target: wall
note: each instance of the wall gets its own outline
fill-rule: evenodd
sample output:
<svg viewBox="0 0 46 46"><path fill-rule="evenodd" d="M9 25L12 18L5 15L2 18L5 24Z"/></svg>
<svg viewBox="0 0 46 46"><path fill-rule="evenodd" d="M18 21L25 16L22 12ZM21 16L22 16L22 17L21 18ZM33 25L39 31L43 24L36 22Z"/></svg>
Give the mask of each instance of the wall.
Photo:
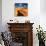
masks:
<svg viewBox="0 0 46 46"><path fill-rule="evenodd" d="M24 1L22 0L22 2L27 2L29 4L29 9L28 12L29 14L28 14L28 17L14 17L14 2L15 2L15 0L11 0L9 1L9 0L4 0L2 1L2 9L3 11L2 11L2 22L3 22L3 26L5 26L6 24L9 21L9 19L14 19L15 20L17 18L20 22L24 22L25 19L29 19L31 22L36 22L36 23L38 22L39 23L39 14L40 14L40 1L39 0L38 1L37 0L34 1L34 0L32 0L32 8L30 7L31 6L31 3L30 2L31 2L31 0L29 1L27 0L27 1ZM16 1L16 2L19 2L19 1ZM32 12L31 12L31 9L32 9ZM37 5L39 5L37 6ZM24 18L22 19L22 18ZM34 18L36 18L34 19ZM37 1L37 2L36 1ZM39 4L38 3L39 3ZM37 20L38 20L38 21Z"/></svg>
<svg viewBox="0 0 46 46"><path fill-rule="evenodd" d="M46 30L46 20L45 22L46 18L46 0L40 0L40 23L44 30L45 32Z"/></svg>
<svg viewBox="0 0 46 46"><path fill-rule="evenodd" d="M41 12L45 14L46 12L46 0L40 0L40 6Z"/></svg>
<svg viewBox="0 0 46 46"><path fill-rule="evenodd" d="M36 36L36 26L37 28L40 23L42 27L46 29L45 26L46 28L45 24L46 26L46 22L44 20L46 19L46 15L43 14L42 9L41 11L42 5L41 7L42 4L40 0L15 0L17 1L13 0L3 0L2 3L2 23L3 29L1 30L6 31L8 30L7 21L8 23L10 19L14 19L12 20L16 21L16 19L20 21L18 22L26 22L24 21L29 19L31 23L34 23L33 28L33 37L34 35L33 40L33 44L34 46L38 46L38 40ZM14 3L16 2L25 2L29 4L28 7L28 16L26 17L14 17Z"/></svg>
<svg viewBox="0 0 46 46"><path fill-rule="evenodd" d="M2 0L0 0L0 31L2 31Z"/></svg>

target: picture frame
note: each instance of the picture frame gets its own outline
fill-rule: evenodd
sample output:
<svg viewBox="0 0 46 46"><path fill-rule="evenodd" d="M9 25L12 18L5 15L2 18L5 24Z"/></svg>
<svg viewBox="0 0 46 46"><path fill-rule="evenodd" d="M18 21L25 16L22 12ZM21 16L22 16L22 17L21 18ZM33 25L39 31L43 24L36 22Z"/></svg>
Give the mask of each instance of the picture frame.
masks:
<svg viewBox="0 0 46 46"><path fill-rule="evenodd" d="M14 6L15 6L14 9L14 16L28 16L28 3L15 3Z"/></svg>

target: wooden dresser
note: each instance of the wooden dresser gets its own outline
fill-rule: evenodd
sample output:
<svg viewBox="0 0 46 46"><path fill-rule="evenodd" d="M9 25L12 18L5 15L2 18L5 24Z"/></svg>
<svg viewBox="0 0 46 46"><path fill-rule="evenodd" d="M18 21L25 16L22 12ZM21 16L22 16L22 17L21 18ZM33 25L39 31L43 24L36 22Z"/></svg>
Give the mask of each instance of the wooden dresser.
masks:
<svg viewBox="0 0 46 46"><path fill-rule="evenodd" d="M33 30L31 29L33 29L32 25L34 24L32 23L6 23L10 26L8 27L10 32L12 33L12 37L13 41L20 43L24 43L23 44L22 46L33 46Z"/></svg>

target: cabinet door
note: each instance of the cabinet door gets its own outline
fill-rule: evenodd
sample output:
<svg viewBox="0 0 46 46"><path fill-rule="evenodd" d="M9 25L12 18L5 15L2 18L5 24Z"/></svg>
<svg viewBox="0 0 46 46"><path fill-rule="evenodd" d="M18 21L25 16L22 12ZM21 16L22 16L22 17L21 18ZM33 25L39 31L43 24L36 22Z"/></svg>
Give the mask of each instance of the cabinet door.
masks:
<svg viewBox="0 0 46 46"><path fill-rule="evenodd" d="M22 43L22 46L28 46L28 32L17 32L13 33L12 31L12 38L13 42L15 42L19 44L20 43Z"/></svg>

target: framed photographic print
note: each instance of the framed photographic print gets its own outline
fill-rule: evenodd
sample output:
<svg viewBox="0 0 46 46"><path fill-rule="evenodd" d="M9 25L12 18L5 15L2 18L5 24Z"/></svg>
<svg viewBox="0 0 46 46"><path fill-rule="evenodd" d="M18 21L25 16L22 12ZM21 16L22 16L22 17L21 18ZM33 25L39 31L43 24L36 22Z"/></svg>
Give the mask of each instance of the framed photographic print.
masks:
<svg viewBox="0 0 46 46"><path fill-rule="evenodd" d="M28 16L28 3L15 3L14 15L15 16Z"/></svg>

